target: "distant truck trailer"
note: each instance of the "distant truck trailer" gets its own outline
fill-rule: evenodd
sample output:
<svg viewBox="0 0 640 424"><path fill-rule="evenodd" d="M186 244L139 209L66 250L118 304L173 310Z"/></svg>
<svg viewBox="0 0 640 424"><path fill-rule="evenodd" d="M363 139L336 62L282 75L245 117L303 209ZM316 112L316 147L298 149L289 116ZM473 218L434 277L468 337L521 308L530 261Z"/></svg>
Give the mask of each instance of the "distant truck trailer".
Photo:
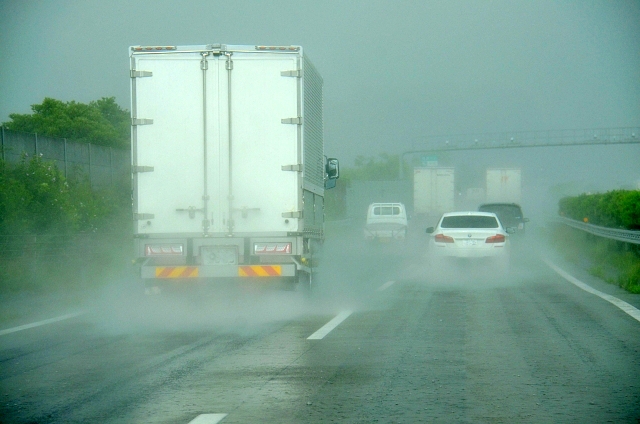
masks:
<svg viewBox="0 0 640 424"><path fill-rule="evenodd" d="M521 170L518 168L491 168L486 170L486 193L485 202L496 202L521 203Z"/></svg>
<svg viewBox="0 0 640 424"><path fill-rule="evenodd" d="M440 215L445 212L452 211L455 209L455 203L454 168L432 167L418 167L414 169L414 198L413 213L417 215Z"/></svg>

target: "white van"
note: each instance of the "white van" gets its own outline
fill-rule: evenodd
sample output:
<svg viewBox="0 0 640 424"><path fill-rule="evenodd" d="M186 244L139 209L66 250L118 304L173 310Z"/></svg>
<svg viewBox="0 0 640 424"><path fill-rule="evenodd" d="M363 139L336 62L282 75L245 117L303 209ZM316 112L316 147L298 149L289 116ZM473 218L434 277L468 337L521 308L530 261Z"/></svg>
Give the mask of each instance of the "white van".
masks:
<svg viewBox="0 0 640 424"><path fill-rule="evenodd" d="M406 207L401 203L372 203L368 208L366 223L364 231L365 238L368 240L378 240L383 241L395 239L404 239L406 235L407 219Z"/></svg>

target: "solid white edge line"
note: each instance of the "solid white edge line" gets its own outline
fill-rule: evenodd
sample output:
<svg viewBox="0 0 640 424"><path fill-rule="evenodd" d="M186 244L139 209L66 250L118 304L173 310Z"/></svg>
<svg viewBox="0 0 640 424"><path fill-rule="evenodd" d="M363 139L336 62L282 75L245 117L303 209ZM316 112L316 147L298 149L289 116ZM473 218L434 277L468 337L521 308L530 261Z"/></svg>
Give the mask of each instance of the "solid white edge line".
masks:
<svg viewBox="0 0 640 424"><path fill-rule="evenodd" d="M65 320L79 316L87 313L87 311L81 311L74 313L68 314L57 317L19 326L3 330L0 331L0 336L24 330L41 326Z"/></svg>
<svg viewBox="0 0 640 424"><path fill-rule="evenodd" d="M210 414L200 414L187 424L214 424L218 423L228 415L225 413L214 413Z"/></svg>
<svg viewBox="0 0 640 424"><path fill-rule="evenodd" d="M635 319L640 322L640 310L626 302L613 296L601 292L584 283L566 272L547 259L542 260L557 273L568 281L585 291L595 295L611 303Z"/></svg>
<svg viewBox="0 0 640 424"><path fill-rule="evenodd" d="M352 314L352 311L342 311L335 317L330 321L307 338L309 340L318 340L323 338L330 332L335 328L342 322Z"/></svg>
<svg viewBox="0 0 640 424"><path fill-rule="evenodd" d="M384 284L376 289L376 291L383 291L385 290L395 283L395 281L389 281Z"/></svg>

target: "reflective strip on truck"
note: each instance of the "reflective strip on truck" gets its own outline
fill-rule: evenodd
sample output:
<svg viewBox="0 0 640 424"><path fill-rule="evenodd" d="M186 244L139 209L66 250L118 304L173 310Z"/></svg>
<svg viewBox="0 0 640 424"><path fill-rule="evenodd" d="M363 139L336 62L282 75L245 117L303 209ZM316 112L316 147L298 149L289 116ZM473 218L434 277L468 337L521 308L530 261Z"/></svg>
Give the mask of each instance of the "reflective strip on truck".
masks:
<svg viewBox="0 0 640 424"><path fill-rule="evenodd" d="M198 267L188 266L180 266L176 267L155 267L155 274L156 278L193 278L198 277Z"/></svg>
<svg viewBox="0 0 640 424"><path fill-rule="evenodd" d="M253 265L249 266L238 266L238 276L243 277L259 277L278 276L282 275L282 270L280 265Z"/></svg>

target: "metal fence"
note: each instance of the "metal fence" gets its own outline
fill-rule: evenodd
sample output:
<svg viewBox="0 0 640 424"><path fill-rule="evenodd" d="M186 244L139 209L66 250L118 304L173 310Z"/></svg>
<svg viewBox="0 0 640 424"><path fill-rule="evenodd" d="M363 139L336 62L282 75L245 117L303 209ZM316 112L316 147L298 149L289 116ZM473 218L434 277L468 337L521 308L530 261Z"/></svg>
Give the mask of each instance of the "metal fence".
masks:
<svg viewBox="0 0 640 424"><path fill-rule="evenodd" d="M40 155L45 161L53 161L62 172L66 178L74 178L80 176L85 176L89 179L92 188L102 188L112 186L117 182L129 177L130 171L130 151L127 150L76 142L62 138L54 138L35 134L13 131L0 126L0 145L1 159L9 163L18 163L24 155L31 156Z"/></svg>
<svg viewBox="0 0 640 424"><path fill-rule="evenodd" d="M570 219L562 217L558 218L565 224L597 236L634 244L640 244L640 231L636 231L617 229L598 226Z"/></svg>

